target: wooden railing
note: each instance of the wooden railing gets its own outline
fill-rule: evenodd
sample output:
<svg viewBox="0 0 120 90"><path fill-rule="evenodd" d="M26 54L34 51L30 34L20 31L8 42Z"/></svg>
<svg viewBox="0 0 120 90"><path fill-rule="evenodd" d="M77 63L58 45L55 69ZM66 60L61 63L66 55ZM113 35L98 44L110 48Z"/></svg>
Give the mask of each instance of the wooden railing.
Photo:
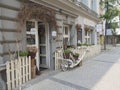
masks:
<svg viewBox="0 0 120 90"><path fill-rule="evenodd" d="M29 57L19 57L19 59L13 60L10 61L6 63L6 67L7 81L7 88L8 90L12 90L17 87L22 85L24 83L30 80L31 80L31 58Z"/></svg>

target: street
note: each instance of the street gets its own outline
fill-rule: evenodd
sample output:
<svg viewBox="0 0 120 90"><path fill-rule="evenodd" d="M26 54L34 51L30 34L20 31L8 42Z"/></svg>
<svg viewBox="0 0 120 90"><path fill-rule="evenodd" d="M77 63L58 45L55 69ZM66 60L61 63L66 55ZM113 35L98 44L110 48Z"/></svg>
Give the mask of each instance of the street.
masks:
<svg viewBox="0 0 120 90"><path fill-rule="evenodd" d="M37 82L32 85L28 85L22 90L120 90L120 47L117 47L113 49L108 51L103 52L97 56L88 60L86 60L84 61L82 66L81 67L77 67L69 71L64 72L60 72L56 74L43 79L43 80Z"/></svg>

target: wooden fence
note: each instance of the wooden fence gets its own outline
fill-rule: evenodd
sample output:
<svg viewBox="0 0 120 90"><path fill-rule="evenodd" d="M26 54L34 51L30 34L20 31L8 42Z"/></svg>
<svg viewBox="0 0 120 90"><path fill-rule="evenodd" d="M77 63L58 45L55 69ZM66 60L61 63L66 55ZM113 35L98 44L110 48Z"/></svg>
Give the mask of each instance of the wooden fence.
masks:
<svg viewBox="0 0 120 90"><path fill-rule="evenodd" d="M6 63L6 67L7 81L7 86L8 90L11 90L17 87L30 80L31 80L31 58L29 57L20 57L20 58L15 60L11 60L11 61Z"/></svg>
<svg viewBox="0 0 120 90"><path fill-rule="evenodd" d="M61 62L63 58L63 50L61 49L57 50L56 49L55 56L55 70L57 70L61 68Z"/></svg>

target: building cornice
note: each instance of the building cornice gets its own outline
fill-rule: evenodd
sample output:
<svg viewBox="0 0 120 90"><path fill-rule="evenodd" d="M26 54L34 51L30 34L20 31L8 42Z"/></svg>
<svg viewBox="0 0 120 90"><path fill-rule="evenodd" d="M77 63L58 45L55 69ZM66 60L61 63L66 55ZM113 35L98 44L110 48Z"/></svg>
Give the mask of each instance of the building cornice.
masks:
<svg viewBox="0 0 120 90"><path fill-rule="evenodd" d="M97 14L95 15L96 14L89 9L90 8L85 8L80 5L79 6L74 3L67 0L29 0L35 2L36 2L36 3L45 5L56 10L60 12L67 13L75 17L79 16L86 17L89 19L95 21L96 23L99 19Z"/></svg>

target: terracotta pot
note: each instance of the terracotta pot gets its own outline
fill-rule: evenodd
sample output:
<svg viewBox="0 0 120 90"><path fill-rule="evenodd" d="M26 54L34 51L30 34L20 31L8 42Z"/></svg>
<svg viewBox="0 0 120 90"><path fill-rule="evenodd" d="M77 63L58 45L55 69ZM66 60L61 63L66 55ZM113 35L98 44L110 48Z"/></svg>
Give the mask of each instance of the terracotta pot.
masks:
<svg viewBox="0 0 120 90"><path fill-rule="evenodd" d="M32 59L34 59L36 55L36 53L34 52L28 52L28 56L31 56Z"/></svg>
<svg viewBox="0 0 120 90"><path fill-rule="evenodd" d="M87 26L85 26L85 30L88 31L91 29Z"/></svg>
<svg viewBox="0 0 120 90"><path fill-rule="evenodd" d="M70 58L70 54L69 53L65 53L67 54L64 54L64 58L69 59Z"/></svg>
<svg viewBox="0 0 120 90"><path fill-rule="evenodd" d="M78 60L78 57L80 56L73 55L73 57L76 59L74 60Z"/></svg>

